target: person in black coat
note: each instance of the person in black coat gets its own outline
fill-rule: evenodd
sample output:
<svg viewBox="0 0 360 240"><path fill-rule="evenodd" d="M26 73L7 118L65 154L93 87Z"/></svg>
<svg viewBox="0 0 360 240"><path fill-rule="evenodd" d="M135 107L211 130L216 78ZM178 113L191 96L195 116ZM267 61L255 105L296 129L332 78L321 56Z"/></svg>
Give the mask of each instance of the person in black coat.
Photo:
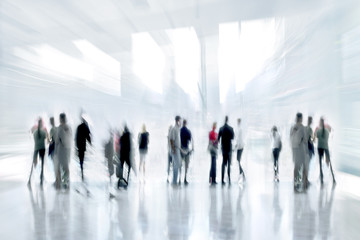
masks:
<svg viewBox="0 0 360 240"><path fill-rule="evenodd" d="M91 134L90 130L86 121L82 116L81 119L82 123L77 127L76 136L76 147L77 147L80 164L82 180L84 180L83 166L85 153L86 151L86 144L87 140L91 145Z"/></svg>
<svg viewBox="0 0 360 240"><path fill-rule="evenodd" d="M120 168L121 170L119 178L118 186L120 186L120 180L124 180L123 175L123 170L124 164L125 162L128 166L128 172L126 181L126 185L128 184L129 176L131 168L131 148L132 150L131 141L131 135L129 131L127 126L125 126L124 129L123 133L120 138L119 142L120 146Z"/></svg>
<svg viewBox="0 0 360 240"><path fill-rule="evenodd" d="M221 139L222 155L223 155L222 170L222 184L225 184L224 179L225 168L227 164L228 170L228 174L229 184L231 183L230 172L231 161L232 151L232 141L234 138L234 132L232 127L228 125L228 116L226 116L225 119L225 124L220 128L218 136L218 141L219 143Z"/></svg>

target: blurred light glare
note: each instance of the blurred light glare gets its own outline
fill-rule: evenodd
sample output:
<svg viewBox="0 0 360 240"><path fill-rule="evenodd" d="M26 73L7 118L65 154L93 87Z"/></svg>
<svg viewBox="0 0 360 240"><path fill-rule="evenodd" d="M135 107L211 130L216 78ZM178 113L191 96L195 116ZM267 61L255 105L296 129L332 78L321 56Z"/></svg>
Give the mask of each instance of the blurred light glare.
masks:
<svg viewBox="0 0 360 240"><path fill-rule="evenodd" d="M198 85L200 78L200 47L199 40L195 31L193 27L183 28L168 30L167 33L172 41L173 46L174 50L175 66L175 78L177 83L184 91L192 96L196 95L198 89Z"/></svg>
<svg viewBox="0 0 360 240"><path fill-rule="evenodd" d="M229 23L219 24L219 40L218 59L219 77L220 103L224 103L231 83L235 80L235 71L238 62L238 58L237 54L239 45L239 26L238 22L231 22Z"/></svg>
<svg viewBox="0 0 360 240"><path fill-rule="evenodd" d="M219 71L220 93L220 102L224 102L228 93L231 82L236 82L236 93L243 91L247 83L252 80L258 75L264 71L268 62L282 43L284 36L283 23L282 19L268 18L270 19L263 19L247 21L242 21L239 28L239 22L234 22L219 24Z"/></svg>
<svg viewBox="0 0 360 240"><path fill-rule="evenodd" d="M266 66L267 61L273 56L278 46L283 39L283 33L282 20L276 20L274 17L269 19L264 19L249 21L242 21L241 24L238 46L238 59L234 60L238 63L235 69L236 73L236 92L244 91L245 85L263 71Z"/></svg>
<svg viewBox="0 0 360 240"><path fill-rule="evenodd" d="M88 41L83 39L84 40L79 40L73 41L74 45L82 52L84 62L90 64L94 69L94 79L96 79L96 85L106 92L111 94L112 93L115 95L120 95L121 89L121 66L118 61L101 50Z"/></svg>
<svg viewBox="0 0 360 240"><path fill-rule="evenodd" d="M145 85L154 91L158 93L163 93L163 74L165 66L165 56L162 50L148 32L143 32L139 33L132 34L132 45L133 67L133 72L142 80Z"/></svg>
<svg viewBox="0 0 360 240"><path fill-rule="evenodd" d="M39 71L50 71L54 74L60 74L69 76L89 81L93 81L93 68L88 64L74 58L65 54L51 46L44 44L43 45L30 47L31 51L26 50L21 48L14 48L14 55L24 60L33 64L37 65Z"/></svg>

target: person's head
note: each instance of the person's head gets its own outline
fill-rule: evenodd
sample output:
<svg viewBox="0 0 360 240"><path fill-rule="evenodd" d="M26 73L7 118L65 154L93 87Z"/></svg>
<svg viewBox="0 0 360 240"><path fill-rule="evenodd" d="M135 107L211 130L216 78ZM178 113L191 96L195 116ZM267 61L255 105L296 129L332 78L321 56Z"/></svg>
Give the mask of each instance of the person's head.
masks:
<svg viewBox="0 0 360 240"><path fill-rule="evenodd" d="M228 123L228 116L225 116L225 123Z"/></svg>
<svg viewBox="0 0 360 240"><path fill-rule="evenodd" d="M55 121L54 117L50 117L50 122L51 126L55 126Z"/></svg>
<svg viewBox="0 0 360 240"><path fill-rule="evenodd" d="M322 118L321 116L320 121L319 123L321 128L325 128L325 121L323 117Z"/></svg>
<svg viewBox="0 0 360 240"><path fill-rule="evenodd" d="M61 124L65 124L66 122L66 114L65 113L61 113L59 117L60 123Z"/></svg>
<svg viewBox="0 0 360 240"><path fill-rule="evenodd" d="M142 126L142 132L146 132L146 127L144 123Z"/></svg>
<svg viewBox="0 0 360 240"><path fill-rule="evenodd" d="M214 122L212 127L214 131L217 127L217 124L218 123Z"/></svg>
<svg viewBox="0 0 360 240"><path fill-rule="evenodd" d="M302 123L303 118L302 113L298 112L296 115L296 123Z"/></svg>
<svg viewBox="0 0 360 240"><path fill-rule="evenodd" d="M43 123L41 117L39 117L38 122L38 129L41 129L43 125Z"/></svg>
<svg viewBox="0 0 360 240"><path fill-rule="evenodd" d="M312 124L313 120L313 119L310 115L308 118L308 126L310 126Z"/></svg>
<svg viewBox="0 0 360 240"><path fill-rule="evenodd" d="M275 126L273 126L271 130L273 132L277 132L277 127Z"/></svg>
<svg viewBox="0 0 360 240"><path fill-rule="evenodd" d="M175 122L177 126L180 126L181 124L181 117L180 116L176 116L175 118Z"/></svg>
<svg viewBox="0 0 360 240"><path fill-rule="evenodd" d="M129 130L126 124L124 126L124 133L129 132Z"/></svg>
<svg viewBox="0 0 360 240"><path fill-rule="evenodd" d="M237 124L240 125L241 123L241 118L238 118L237 120Z"/></svg>
<svg viewBox="0 0 360 240"><path fill-rule="evenodd" d="M187 124L187 120L185 118L183 121L183 126L185 126L186 128Z"/></svg>

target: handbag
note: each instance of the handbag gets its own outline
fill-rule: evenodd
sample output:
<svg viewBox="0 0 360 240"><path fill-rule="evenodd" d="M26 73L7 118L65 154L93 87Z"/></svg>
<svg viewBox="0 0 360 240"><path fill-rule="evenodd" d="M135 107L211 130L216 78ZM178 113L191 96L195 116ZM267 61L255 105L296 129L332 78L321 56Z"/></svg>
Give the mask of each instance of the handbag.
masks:
<svg viewBox="0 0 360 240"><path fill-rule="evenodd" d="M51 142L49 145L48 155L50 155L48 156L52 155L53 151L54 153L55 147L55 142Z"/></svg>

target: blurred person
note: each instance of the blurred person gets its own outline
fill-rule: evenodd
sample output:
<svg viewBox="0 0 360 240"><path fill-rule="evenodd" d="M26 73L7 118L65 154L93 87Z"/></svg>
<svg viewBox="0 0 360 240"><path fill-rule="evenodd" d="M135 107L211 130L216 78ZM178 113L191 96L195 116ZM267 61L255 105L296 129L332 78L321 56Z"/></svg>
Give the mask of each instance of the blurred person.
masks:
<svg viewBox="0 0 360 240"><path fill-rule="evenodd" d="M224 125L220 128L218 136L218 142L222 141L221 142L223 159L222 166L222 184L225 184L224 180L225 168L227 164L228 172L228 176L229 184L231 184L230 170L231 166L232 148L232 141L234 138L234 132L232 127L228 125L228 116L226 116Z"/></svg>
<svg viewBox="0 0 360 240"><path fill-rule="evenodd" d="M171 150L172 154L173 170L173 180L171 184L176 185L178 181L178 173L181 165L180 158L181 158L180 153L181 144L180 137L181 117L176 115L175 120L175 124L171 131L170 138Z"/></svg>
<svg viewBox="0 0 360 240"><path fill-rule="evenodd" d="M112 130L109 130L109 138L106 142L104 146L104 154L107 161L108 170L110 183L111 183L111 179L113 174L114 174L114 163L113 159L114 155L114 135Z"/></svg>
<svg viewBox="0 0 360 240"><path fill-rule="evenodd" d="M336 183L330 159L329 147L328 143L330 132L327 127L326 127L324 118L323 117L320 119L319 126L315 132L315 136L317 141L317 146L319 158L320 174L321 185L322 183L323 185L323 177L322 164L322 160L324 156L324 152L325 153L326 159L326 164L331 167L330 168L333 180L333 184L337 184Z"/></svg>
<svg viewBox="0 0 360 240"><path fill-rule="evenodd" d="M38 156L40 157L41 163L41 165L40 184L43 185L44 169L45 146L45 141L46 139L49 143L49 136L47 131L43 127L43 122L41 118L39 118L36 130L33 131L34 145L33 163L32 164L29 178L28 183L28 185L30 185L33 169L33 168L37 166Z"/></svg>
<svg viewBox="0 0 360 240"><path fill-rule="evenodd" d="M315 153L314 150L314 145L313 143L314 135L313 131L311 127L313 120L314 119L310 116L309 115L306 128L307 150L308 156L306 159L304 170L304 174L305 188L307 188L309 184L308 175L309 177L309 168L310 162Z"/></svg>
<svg viewBox="0 0 360 240"><path fill-rule="evenodd" d="M57 165L56 170L57 168L56 179L56 188L60 188L60 183L63 182L65 190L69 188L70 180L70 175L69 168L71 152L72 138L72 131L71 127L67 123L67 118L65 113L61 113L59 117L60 119L60 124L58 128L57 127L57 132L55 142L55 153L57 160ZM61 169L63 172L63 176L61 176Z"/></svg>
<svg viewBox="0 0 360 240"><path fill-rule="evenodd" d="M243 132L241 126L241 121L240 117L237 121L238 127L237 125L237 130L235 135L236 137L236 142L235 149L237 152L237 161L238 161L240 177L242 177L243 181L245 181L245 174L241 165L241 159L243 151L244 146L245 144L243 138Z"/></svg>
<svg viewBox="0 0 360 240"><path fill-rule="evenodd" d="M299 181L301 179L300 172L301 168L304 167L306 155L307 141L305 128L302 123L303 119L303 117L302 113L297 113L296 116L296 121L295 125L291 128L290 135L292 149L294 165L294 186L295 190L297 190Z"/></svg>
<svg viewBox="0 0 360 240"><path fill-rule="evenodd" d="M50 142L48 152L48 154L51 158L53 162L55 177L56 175L56 167L58 164L56 163L57 159L55 157L55 143L56 133L57 129L55 125L55 121L54 117L50 117L50 124L51 126L49 138L50 138ZM56 180L55 183L56 185Z"/></svg>
<svg viewBox="0 0 360 240"><path fill-rule="evenodd" d="M120 138L119 142L120 148L119 146L120 152L120 174L118 183L118 187L122 186L121 185L121 181L124 180L127 187L129 180L130 172L132 164L131 161L131 148L132 150L131 141L131 134L127 126L125 124L124 130ZM123 175L124 165L125 162L128 166L128 170L126 180L125 179Z"/></svg>
<svg viewBox="0 0 360 240"><path fill-rule="evenodd" d="M194 149L194 143L192 137L191 132L187 127L187 120L184 119L183 122L183 126L180 131L181 147L181 155L180 172L180 176L179 178L181 182L181 175L182 161L184 161L185 165L185 169L184 184L186 185L188 184L187 177L188 170L189 166L190 156L191 153ZM192 144L192 149L189 148L189 143L191 142Z"/></svg>
<svg viewBox="0 0 360 240"><path fill-rule="evenodd" d="M208 149L210 153L211 157L211 164L209 178L209 183L212 185L217 184L216 179L216 161L218 149L218 140L217 142L218 135L216 132L217 124L218 123L214 122L212 127L212 131L210 131L209 136L209 142Z"/></svg>
<svg viewBox="0 0 360 240"><path fill-rule="evenodd" d="M170 167L172 163L172 150L170 141L170 137L172 128L171 124L169 127L167 139L168 145L167 143L168 147L168 156L167 161L168 159L167 166L167 182L169 183Z"/></svg>
<svg viewBox="0 0 360 240"><path fill-rule="evenodd" d="M282 144L281 137L276 126L273 126L271 130L271 136L270 134L271 139L271 143L273 156L274 162L274 181L279 181L279 158L282 147Z"/></svg>
<svg viewBox="0 0 360 240"><path fill-rule="evenodd" d="M145 123L142 127L142 131L139 135L138 137L139 151L140 158L139 167L139 177L142 170L143 173L143 181L145 181L145 167L146 157L148 152L149 138L149 134L146 130L146 128Z"/></svg>
<svg viewBox="0 0 360 240"><path fill-rule="evenodd" d="M76 146L78 151L79 163L80 161L81 175L82 181L84 181L84 175L83 168L85 155L86 149L86 144L88 141L90 145L91 143L91 133L87 122L82 115L81 118L82 123L77 127L76 136Z"/></svg>

